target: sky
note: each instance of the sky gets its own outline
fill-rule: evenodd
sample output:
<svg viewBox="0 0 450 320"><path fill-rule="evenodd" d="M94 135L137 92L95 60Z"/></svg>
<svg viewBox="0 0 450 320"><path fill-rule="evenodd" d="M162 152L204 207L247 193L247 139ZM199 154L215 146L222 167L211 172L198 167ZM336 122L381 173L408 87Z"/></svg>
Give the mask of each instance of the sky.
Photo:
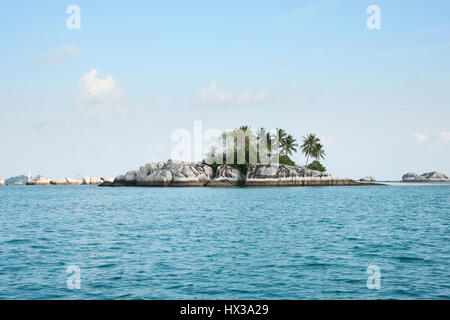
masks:
<svg viewBox="0 0 450 320"><path fill-rule="evenodd" d="M121 4L117 1L8 1L0 0L0 176L5 178L30 172L53 178L81 175L114 177L149 162L168 160L176 143L171 138L174 131L183 128L193 133L195 121L200 121L204 130L215 128L224 131L244 124L254 128L282 128L299 140L308 133L316 133L324 143L326 157L323 163L329 172L341 177L358 178L371 175L380 180L399 180L404 173L412 171L419 174L435 170L450 174L450 1L325 0L307 1L130 1ZM375 4L380 10L380 29L369 29L367 8ZM66 11L72 4L79 7L79 30L72 10ZM296 153L292 159L299 164L305 164L304 154Z"/></svg>

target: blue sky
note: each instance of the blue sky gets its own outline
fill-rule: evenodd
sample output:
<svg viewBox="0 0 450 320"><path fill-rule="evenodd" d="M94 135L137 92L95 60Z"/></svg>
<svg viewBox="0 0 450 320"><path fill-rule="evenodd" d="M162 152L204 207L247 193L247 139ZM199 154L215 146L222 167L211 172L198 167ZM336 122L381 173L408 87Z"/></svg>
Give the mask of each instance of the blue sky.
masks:
<svg viewBox="0 0 450 320"><path fill-rule="evenodd" d="M157 1L131 1L126 4L110 1L1 1L0 20L0 149L2 154L0 176L7 177L30 171L53 178L80 174L115 176L146 163L169 158L173 144L170 133L179 128L192 129L194 120L202 120L204 128L230 129L245 123L256 129L281 127L299 139L309 132L314 132L324 139L327 156L323 164L335 175L357 178L371 174L379 179L398 179L407 171L423 172L438 170L450 175L450 1L367 1L321 0L315 1ZM366 26L368 5L378 5L381 10L381 30L369 30ZM81 11L81 30L69 30L66 25L68 5L78 5ZM293 159L301 165L306 159L297 153Z"/></svg>

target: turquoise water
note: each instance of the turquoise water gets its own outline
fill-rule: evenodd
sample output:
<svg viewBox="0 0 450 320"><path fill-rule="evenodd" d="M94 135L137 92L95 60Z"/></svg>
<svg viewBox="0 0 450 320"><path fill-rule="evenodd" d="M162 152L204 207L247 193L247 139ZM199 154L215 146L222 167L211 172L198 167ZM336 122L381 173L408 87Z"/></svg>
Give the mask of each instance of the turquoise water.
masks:
<svg viewBox="0 0 450 320"><path fill-rule="evenodd" d="M450 299L450 184L426 186L362 187L215 188L101 188L89 186L0 187L0 299L288 299ZM381 290L369 290L366 286L368 265L377 265L381 271ZM66 283L68 266L79 266L81 289L69 290Z"/></svg>

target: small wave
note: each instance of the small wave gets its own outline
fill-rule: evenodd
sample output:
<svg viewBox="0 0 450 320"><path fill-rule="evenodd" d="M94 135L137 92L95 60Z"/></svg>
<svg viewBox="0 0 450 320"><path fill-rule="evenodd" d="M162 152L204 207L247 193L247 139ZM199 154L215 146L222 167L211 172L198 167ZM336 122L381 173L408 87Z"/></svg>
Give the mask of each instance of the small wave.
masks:
<svg viewBox="0 0 450 320"><path fill-rule="evenodd" d="M8 244L18 244L29 243L32 241L29 239L13 239L5 242Z"/></svg>
<svg viewBox="0 0 450 320"><path fill-rule="evenodd" d="M401 262L412 262L423 261L427 261L426 259L419 257L404 256L400 256L398 257L394 257L397 259Z"/></svg>

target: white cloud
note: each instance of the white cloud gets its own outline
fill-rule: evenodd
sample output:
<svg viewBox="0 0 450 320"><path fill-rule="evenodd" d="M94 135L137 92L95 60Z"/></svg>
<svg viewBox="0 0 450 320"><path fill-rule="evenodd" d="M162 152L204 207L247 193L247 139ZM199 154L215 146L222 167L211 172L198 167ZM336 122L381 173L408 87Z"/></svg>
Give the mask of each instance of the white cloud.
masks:
<svg viewBox="0 0 450 320"><path fill-rule="evenodd" d="M203 89L200 95L196 98L195 104L202 105L231 105L229 106L238 105L252 105L261 103L266 100L266 94L264 90L261 90L255 94L249 93L246 89L239 93L235 93L230 91L226 91L218 89L215 81L212 81L207 89Z"/></svg>
<svg viewBox="0 0 450 320"><path fill-rule="evenodd" d="M46 64L53 65L58 65L62 63L70 56L78 56L80 55L80 51L76 45L72 44L68 44L57 50L53 52L41 55L41 61Z"/></svg>
<svg viewBox="0 0 450 320"><path fill-rule="evenodd" d="M446 143L450 142L450 131L442 131L438 134L432 134L431 136L424 134L419 133L415 133L414 136L416 140L416 142L421 143L429 142L440 143Z"/></svg>
<svg viewBox="0 0 450 320"><path fill-rule="evenodd" d="M99 116L105 118L113 112L116 111L120 113L128 113L128 108L124 106L120 103L120 94L117 83L111 75L108 75L103 78L99 77L99 72L95 69L93 69L84 74L80 81L81 94L78 100L78 104L83 112L87 112L92 116Z"/></svg>
<svg viewBox="0 0 450 320"><path fill-rule="evenodd" d="M446 131L448 132L440 132L440 141L443 142L450 142L450 131Z"/></svg>
<svg viewBox="0 0 450 320"><path fill-rule="evenodd" d="M111 96L116 94L117 84L111 75L109 75L102 79L98 76L98 72L96 69L92 69L82 77L80 84L81 85L82 93L86 96L90 98L99 99L109 99Z"/></svg>
<svg viewBox="0 0 450 320"><path fill-rule="evenodd" d="M415 133L414 136L416 140L416 142L421 143L427 142L429 141L429 137L426 135L419 133Z"/></svg>

